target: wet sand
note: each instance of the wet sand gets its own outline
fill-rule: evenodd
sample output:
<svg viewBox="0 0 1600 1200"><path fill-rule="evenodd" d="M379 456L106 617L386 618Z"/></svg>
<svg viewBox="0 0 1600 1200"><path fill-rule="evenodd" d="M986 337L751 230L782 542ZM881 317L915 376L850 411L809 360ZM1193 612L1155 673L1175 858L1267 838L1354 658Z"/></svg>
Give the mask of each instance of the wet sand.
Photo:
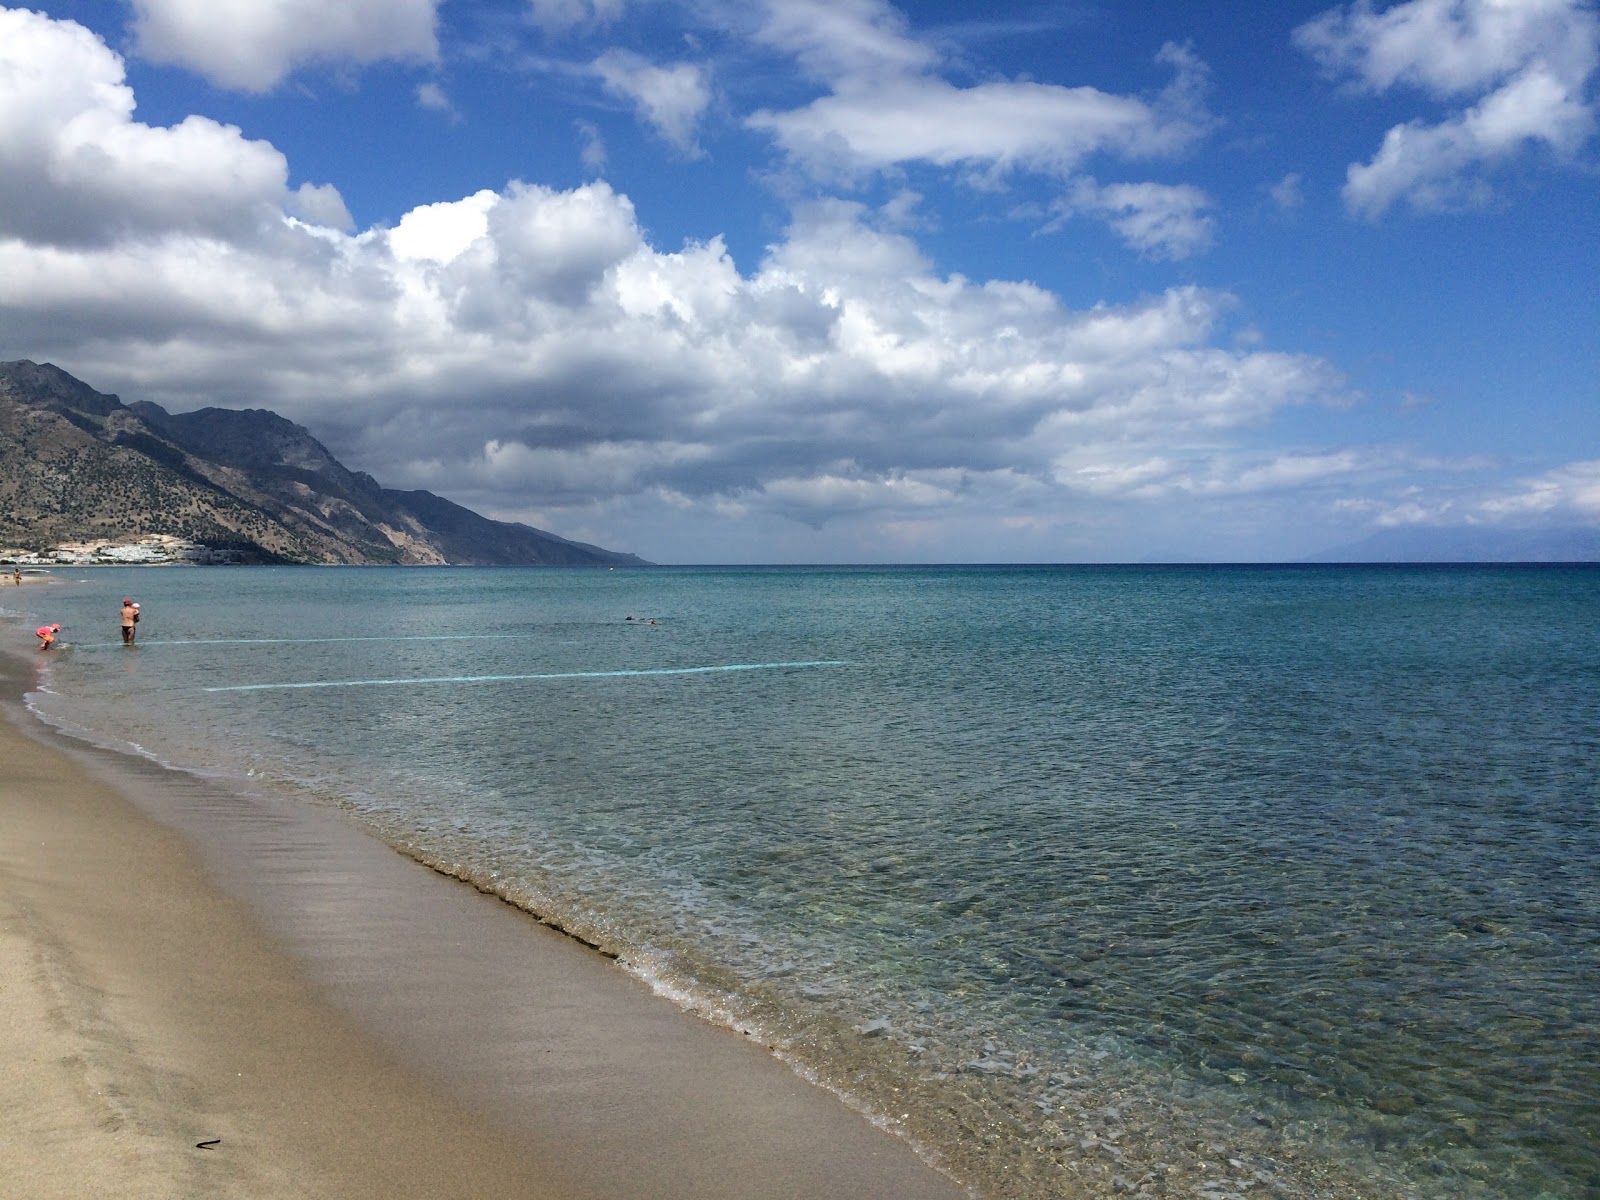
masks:
<svg viewBox="0 0 1600 1200"><path fill-rule="evenodd" d="M6 1197L519 1197L575 1200L857 1197L950 1200L965 1194L911 1152L746 1039L677 1010L602 957L500 902L415 864L328 812L227 792L204 781L82 745L46 730L21 708L27 660L0 655L0 1195Z"/></svg>

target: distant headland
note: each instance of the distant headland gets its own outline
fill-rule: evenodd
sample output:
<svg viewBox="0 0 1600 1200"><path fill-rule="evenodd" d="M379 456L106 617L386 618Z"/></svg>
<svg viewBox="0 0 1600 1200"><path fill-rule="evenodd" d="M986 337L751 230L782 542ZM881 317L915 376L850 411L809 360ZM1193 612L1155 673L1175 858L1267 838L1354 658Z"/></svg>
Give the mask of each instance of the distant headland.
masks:
<svg viewBox="0 0 1600 1200"><path fill-rule="evenodd" d="M397 491L342 465L307 429L267 410L204 409L176 415L149 401L126 405L52 365L23 360L0 363L0 561L34 564L276 563L390 565L648 566L637 556L577 542L523 524L493 520L427 491Z"/></svg>

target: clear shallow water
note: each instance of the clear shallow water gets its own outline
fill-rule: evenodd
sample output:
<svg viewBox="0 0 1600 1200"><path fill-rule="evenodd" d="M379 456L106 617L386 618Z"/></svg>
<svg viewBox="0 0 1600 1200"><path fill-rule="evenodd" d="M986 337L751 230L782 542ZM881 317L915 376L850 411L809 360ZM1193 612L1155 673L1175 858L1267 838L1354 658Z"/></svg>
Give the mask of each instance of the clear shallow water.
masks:
<svg viewBox="0 0 1600 1200"><path fill-rule="evenodd" d="M1213 1195L1600 1196L1600 569L1540 568L1116 568L88 571L88 585L0 595L62 624L72 651L52 658L33 702L42 716L183 767L344 806L410 853L499 892L612 952L679 1002L759 1033L789 1059L920 1142L988 1195ZM139 649L116 646L116 602L129 593L145 604Z"/></svg>

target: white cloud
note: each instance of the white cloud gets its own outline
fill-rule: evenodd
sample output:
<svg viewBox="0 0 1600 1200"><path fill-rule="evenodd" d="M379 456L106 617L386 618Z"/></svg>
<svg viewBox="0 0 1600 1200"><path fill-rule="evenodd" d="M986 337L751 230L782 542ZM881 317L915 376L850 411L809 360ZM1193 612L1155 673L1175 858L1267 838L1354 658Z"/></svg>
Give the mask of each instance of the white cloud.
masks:
<svg viewBox="0 0 1600 1200"><path fill-rule="evenodd" d="M882 0L772 0L764 6L757 40L794 57L812 77L831 83L867 81L885 76L905 76L923 73L937 65L938 55L933 48L910 37L904 15Z"/></svg>
<svg viewBox="0 0 1600 1200"><path fill-rule="evenodd" d="M696 127L711 98L705 70L696 64L682 62L660 67L629 51L611 49L595 60L591 67L610 91L633 102L640 117L656 129L665 140L685 154L697 155Z"/></svg>
<svg viewBox="0 0 1600 1200"><path fill-rule="evenodd" d="M1065 458L1058 466L1057 479L1067 487L1097 495L1146 497L1163 494L1169 489L1176 467L1172 461L1161 455L1128 461L1076 461L1086 456L1075 455Z"/></svg>
<svg viewBox="0 0 1600 1200"><path fill-rule="evenodd" d="M349 233L354 231L354 222L338 190L332 184L316 185L306 183L287 198L286 211L309 224Z"/></svg>
<svg viewBox="0 0 1600 1200"><path fill-rule="evenodd" d="M415 92L417 103L422 107L431 111L440 112L456 118L458 115L447 93L441 85L430 81L418 85Z"/></svg>
<svg viewBox="0 0 1600 1200"><path fill-rule="evenodd" d="M1213 500L1266 495L1293 496L1340 514L1359 515L1376 527L1423 523L1482 523L1492 504L1521 493L1484 480L1503 464L1482 456L1449 458L1421 455L1401 447L1369 446L1334 450L1250 451L1207 444L1180 451L1175 448L1162 457L1139 459L1135 450L1091 446L1058 462L1064 483L1079 490L1151 500L1184 497ZM1525 490L1537 491L1530 480Z"/></svg>
<svg viewBox="0 0 1600 1200"><path fill-rule="evenodd" d="M604 171L608 157L605 142L597 126L585 119L573 122L580 141L580 159L585 168L594 175Z"/></svg>
<svg viewBox="0 0 1600 1200"><path fill-rule="evenodd" d="M1377 12L1369 1L1330 10L1295 30L1295 41L1327 66L1352 75L1361 86L1378 93L1403 82L1440 96L1478 94L1535 64L1544 64L1560 77L1576 82L1585 78L1595 65L1595 16L1581 0L1409 0Z"/></svg>
<svg viewBox="0 0 1600 1200"><path fill-rule="evenodd" d="M1324 361L1228 344L1228 295L1178 287L1138 303L1074 310L1038 285L939 274L904 229L906 200L881 213L835 200L803 208L761 261L741 270L719 239L668 250L649 244L629 200L601 181L564 191L519 182L411 210L393 228L344 233L343 206L331 187L288 189L283 156L220 125L183 123L167 131L136 124L117 57L76 25L6 11L0 18L0 179L18 195L44 198L33 211L0 204L0 355L52 359L100 387L185 408L215 402L269 406L312 425L346 460L395 486L427 486L499 513L664 512L709 524L737 509L753 522L873 520L919 538L931 511L967 524L976 545L990 528L1047 528L1086 494L1070 471L1084 462L1184 457L1172 448L1221 443L1288 406L1333 399L1342 384ZM126 164L95 187L60 168L80 146L97 147ZM86 204L76 226L40 214Z"/></svg>
<svg viewBox="0 0 1600 1200"><path fill-rule="evenodd" d="M839 514L866 510L887 511L899 514L921 510L947 510L957 503L967 476L958 470L912 471L893 470L866 474L827 472L801 477L787 477L770 480L762 487L762 499L789 518L817 527Z"/></svg>
<svg viewBox="0 0 1600 1200"><path fill-rule="evenodd" d="M1278 455L1268 462L1248 467L1229 479L1211 481L1209 485L1195 490L1222 490L1241 493L1298 489L1309 483L1347 476L1369 466L1362 455L1347 450L1323 453Z"/></svg>
<svg viewBox="0 0 1600 1200"><path fill-rule="evenodd" d="M1331 506L1337 511L1360 516L1373 527L1385 529L1413 526L1430 526L1453 529L1504 530L1600 526L1600 460L1577 461L1554 467L1537 475L1511 480L1498 479L1503 463L1478 455L1453 460L1404 456L1396 460L1409 469L1400 477L1407 480L1426 479L1430 475L1447 478L1405 483L1339 499ZM1379 473L1364 471L1359 482L1370 485Z"/></svg>
<svg viewBox="0 0 1600 1200"><path fill-rule="evenodd" d="M305 185L291 197L287 189L288 164L281 154L267 142L247 140L237 128L192 115L172 127L151 126L133 120L134 95L124 82L123 62L85 28L22 10L0 10L0 234L65 245L108 242L177 231L204 236L237 236L279 218L289 204L311 220L347 229L349 217L334 187Z"/></svg>
<svg viewBox="0 0 1600 1200"><path fill-rule="evenodd" d="M133 0L135 46L140 57L193 69L217 86L251 92L268 92L294 70L310 63L369 63L390 59L430 61L438 55L435 32L437 0L203 0Z"/></svg>
<svg viewBox="0 0 1600 1200"><path fill-rule="evenodd" d="M1270 189L1270 196L1279 209L1287 212L1300 207L1304 200L1301 176L1297 173L1288 173Z"/></svg>
<svg viewBox="0 0 1600 1200"><path fill-rule="evenodd" d="M1532 517L1545 518L1555 516L1600 524L1600 461L1581 461L1562 466L1537 477L1521 481L1513 488L1483 501L1478 507L1483 516L1495 520L1513 520Z"/></svg>
<svg viewBox="0 0 1600 1200"><path fill-rule="evenodd" d="M1448 499L1431 501L1416 499L1405 499L1380 508L1371 521L1378 529L1386 529L1422 525L1440 525L1452 523L1458 516L1454 502Z"/></svg>
<svg viewBox="0 0 1600 1200"><path fill-rule="evenodd" d="M759 110L746 119L749 127L770 133L793 160L822 177L845 176L919 161L995 175L1018 169L1066 175L1092 153L1107 152L1132 158L1170 154L1188 147L1211 126L1200 100L1207 71L1188 49L1165 45L1157 58L1176 72L1172 83L1153 101L1095 89L1025 81L991 81L960 88L937 75L941 57L933 47L910 36L903 15L882 0L772 0L756 39L789 55L831 90L804 106L787 111Z"/></svg>
<svg viewBox="0 0 1600 1200"><path fill-rule="evenodd" d="M1587 87L1600 59L1600 19L1584 0L1409 0L1378 13L1366 1L1325 13L1295 31L1295 42L1333 73L1351 79L1358 88L1379 93L1404 84L1440 100L1476 100L1433 124L1420 118L1391 128L1372 161L1350 166L1343 195L1350 210L1374 218L1402 199L1423 212L1479 203L1490 193L1483 171L1540 144L1561 156L1570 156L1593 134L1597 115Z"/></svg>
<svg viewBox="0 0 1600 1200"><path fill-rule="evenodd" d="M1064 217L1076 214L1103 217L1128 244L1147 258L1181 260L1211 247L1216 221L1206 213L1212 202L1202 190L1191 185L1166 185L1151 183L1100 185L1092 178L1080 178L1052 208Z"/></svg>
<svg viewBox="0 0 1600 1200"><path fill-rule="evenodd" d="M1594 113L1545 73L1529 71L1488 96L1483 102L1454 119L1432 126L1417 121L1388 130L1377 156L1369 163L1350 166L1344 193L1347 204L1358 213L1375 218L1402 197L1420 211L1440 211L1480 204L1489 195L1487 182L1469 172L1474 166L1505 161L1536 140L1569 153L1589 137L1594 125Z"/></svg>
<svg viewBox="0 0 1600 1200"><path fill-rule="evenodd" d="M938 79L915 78L884 82L871 88L825 96L800 109L787 112L759 111L747 119L750 127L771 132L791 156L821 175L878 169L921 160L940 166L1068 173L1090 154L1104 150L1131 157L1162 155L1185 147L1197 136L1198 126L1186 117L1169 117L1145 102L1085 87L1069 88L1049 84L1000 82L960 88Z"/></svg>
<svg viewBox="0 0 1600 1200"><path fill-rule="evenodd" d="M484 190L459 201L435 203L418 207L405 214L397 225L387 233L390 247L396 258L406 261L426 260L441 264L450 263L488 233L488 213L498 200L495 192Z"/></svg>
<svg viewBox="0 0 1600 1200"><path fill-rule="evenodd" d="M463 298L485 299L492 296L507 305L505 312L516 313L531 300L581 305L623 260L643 247L631 203L600 181L566 192L513 182L488 210L488 235L493 249L492 266L467 283Z"/></svg>
<svg viewBox="0 0 1600 1200"><path fill-rule="evenodd" d="M533 22L548 33L559 34L583 27L611 25L621 17L625 7L624 0L530 0L529 12Z"/></svg>

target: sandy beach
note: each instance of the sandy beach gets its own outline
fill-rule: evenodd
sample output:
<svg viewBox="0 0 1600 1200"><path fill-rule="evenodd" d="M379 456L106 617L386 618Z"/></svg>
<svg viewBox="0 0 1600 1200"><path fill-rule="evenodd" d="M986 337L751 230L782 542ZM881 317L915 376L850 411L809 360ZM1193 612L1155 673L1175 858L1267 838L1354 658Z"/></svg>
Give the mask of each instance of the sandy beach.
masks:
<svg viewBox="0 0 1600 1200"><path fill-rule="evenodd" d="M507 906L409 861L329 814L227 795L195 779L75 743L44 728L22 709L27 660L0 656L0 1175L0 1195L22 1197L516 1196L533 1198L956 1197L965 1194L896 1139L797 1077L759 1045L677 1010L602 957Z"/></svg>

